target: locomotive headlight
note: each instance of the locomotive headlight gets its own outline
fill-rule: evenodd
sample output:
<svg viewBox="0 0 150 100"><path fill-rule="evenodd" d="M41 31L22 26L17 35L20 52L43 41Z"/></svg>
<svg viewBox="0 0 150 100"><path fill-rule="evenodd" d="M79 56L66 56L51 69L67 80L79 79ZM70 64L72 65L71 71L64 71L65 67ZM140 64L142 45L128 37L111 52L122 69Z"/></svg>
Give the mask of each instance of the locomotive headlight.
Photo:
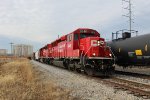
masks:
<svg viewBox="0 0 150 100"><path fill-rule="evenodd" d="M99 47L100 45L100 41L97 41L98 45Z"/></svg>
<svg viewBox="0 0 150 100"><path fill-rule="evenodd" d="M93 57L94 56L97 54L93 53Z"/></svg>
<svg viewBox="0 0 150 100"><path fill-rule="evenodd" d="M112 54L109 54L110 57L112 57Z"/></svg>

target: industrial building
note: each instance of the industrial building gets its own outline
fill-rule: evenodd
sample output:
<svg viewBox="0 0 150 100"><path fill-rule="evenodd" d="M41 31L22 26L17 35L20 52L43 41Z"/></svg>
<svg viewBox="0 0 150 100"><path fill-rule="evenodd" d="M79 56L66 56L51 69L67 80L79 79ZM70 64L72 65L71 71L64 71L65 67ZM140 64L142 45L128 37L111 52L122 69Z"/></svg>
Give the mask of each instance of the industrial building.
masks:
<svg viewBox="0 0 150 100"><path fill-rule="evenodd" d="M13 45L13 55L19 57L32 57L33 51L33 46L32 45L20 44L16 44L18 45Z"/></svg>
<svg viewBox="0 0 150 100"><path fill-rule="evenodd" d="M0 56L6 56L7 54L7 50L5 49L0 49Z"/></svg>

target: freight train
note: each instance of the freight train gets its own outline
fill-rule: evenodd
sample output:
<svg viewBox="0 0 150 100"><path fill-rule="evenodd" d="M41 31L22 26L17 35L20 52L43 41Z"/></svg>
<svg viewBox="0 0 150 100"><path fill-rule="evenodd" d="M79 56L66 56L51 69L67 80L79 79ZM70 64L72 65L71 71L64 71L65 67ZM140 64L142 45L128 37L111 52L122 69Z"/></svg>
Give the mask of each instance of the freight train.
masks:
<svg viewBox="0 0 150 100"><path fill-rule="evenodd" d="M35 60L37 60L41 62L57 66L66 68L67 69L74 70L78 72L83 72L89 75L101 75L108 76L113 74L114 70L114 58L111 51L109 46L107 46L104 38L100 37L100 35L96 30L85 28L80 28L72 32L57 39L49 44L46 45L40 49L36 52L35 53Z"/></svg>
<svg viewBox="0 0 150 100"><path fill-rule="evenodd" d="M131 37L131 33L126 32L122 34L122 38L120 38L107 42L107 43L111 48L112 51L116 57L116 64L119 64L117 65L125 67L132 66L146 66L150 65L150 34L147 34L139 36Z"/></svg>

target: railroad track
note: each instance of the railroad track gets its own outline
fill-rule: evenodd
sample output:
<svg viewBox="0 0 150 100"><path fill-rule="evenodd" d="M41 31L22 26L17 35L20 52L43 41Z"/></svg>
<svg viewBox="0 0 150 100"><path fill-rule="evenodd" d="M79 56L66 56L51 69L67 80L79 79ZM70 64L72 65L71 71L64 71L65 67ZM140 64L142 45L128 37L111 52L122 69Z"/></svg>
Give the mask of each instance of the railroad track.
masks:
<svg viewBox="0 0 150 100"><path fill-rule="evenodd" d="M114 89L118 90L127 91L128 94L133 94L134 96L141 97L144 99L150 99L150 85L140 83L127 80L114 77L105 78L97 77L92 77L86 76L87 78L91 78L95 80L99 83L104 83L102 84L108 85L112 87L114 87Z"/></svg>
<svg viewBox="0 0 150 100"><path fill-rule="evenodd" d="M96 77L88 76L84 74L80 73L81 74L88 79L93 79L99 83L104 83L106 86L106 84L110 86L114 87L114 89L119 89L125 91L127 91L128 94L133 94L134 96L141 97L145 99L150 99L150 85L148 85L144 84L131 81L118 78L114 77L105 78L104 76L104 78L100 77ZM72 71L74 72L72 73L78 73L76 72Z"/></svg>
<svg viewBox="0 0 150 100"><path fill-rule="evenodd" d="M142 74L138 73L134 73L121 71L115 71L116 74L123 75L130 76L134 77L139 78L150 80L150 75Z"/></svg>
<svg viewBox="0 0 150 100"><path fill-rule="evenodd" d="M131 86L139 88L139 87L143 89L149 89L150 92L150 85L145 84L141 83L139 83L127 80L114 77L112 77L113 80L121 82L124 84L127 84Z"/></svg>
<svg viewBox="0 0 150 100"><path fill-rule="evenodd" d="M108 84L112 86L116 89L120 89L124 91L129 91L126 93L132 94L136 96L141 97L145 99L150 99L150 85L148 85L140 83L135 82L122 79L114 77L109 78L111 79L103 79L102 81L106 84Z"/></svg>

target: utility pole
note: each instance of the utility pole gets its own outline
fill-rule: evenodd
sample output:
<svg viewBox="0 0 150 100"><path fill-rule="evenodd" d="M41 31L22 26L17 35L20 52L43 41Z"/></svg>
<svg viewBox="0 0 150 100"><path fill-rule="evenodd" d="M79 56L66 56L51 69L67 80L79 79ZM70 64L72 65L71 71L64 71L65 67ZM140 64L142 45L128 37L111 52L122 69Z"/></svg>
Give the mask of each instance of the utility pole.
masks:
<svg viewBox="0 0 150 100"><path fill-rule="evenodd" d="M122 2L128 3L128 6L124 8L124 7L122 8L128 11L128 14L122 15L124 16L128 18L129 18L129 31L131 34L132 30L132 23L134 23L132 17L132 5L131 0L122 0Z"/></svg>
<svg viewBox="0 0 150 100"><path fill-rule="evenodd" d="M131 0L122 0L122 3L123 9L126 9L124 10L128 12L124 15L121 15L128 18L129 24L129 29L124 29L117 31L115 32L117 33L112 33L112 41L114 39L114 35L116 35L116 39L118 39L118 34L119 36L120 32L125 33L123 32L136 33L136 37L138 35L138 31L132 29L132 23L134 23L133 20L135 20L131 17L133 16L132 12L133 14L132 9L132 4Z"/></svg>
<svg viewBox="0 0 150 100"><path fill-rule="evenodd" d="M131 34L132 26L132 13L131 4L131 0L129 0L129 21L130 23L129 28L131 30L129 30Z"/></svg>
<svg viewBox="0 0 150 100"><path fill-rule="evenodd" d="M13 51L12 50L12 45L15 44L11 42L10 44L11 46L11 55Z"/></svg>

